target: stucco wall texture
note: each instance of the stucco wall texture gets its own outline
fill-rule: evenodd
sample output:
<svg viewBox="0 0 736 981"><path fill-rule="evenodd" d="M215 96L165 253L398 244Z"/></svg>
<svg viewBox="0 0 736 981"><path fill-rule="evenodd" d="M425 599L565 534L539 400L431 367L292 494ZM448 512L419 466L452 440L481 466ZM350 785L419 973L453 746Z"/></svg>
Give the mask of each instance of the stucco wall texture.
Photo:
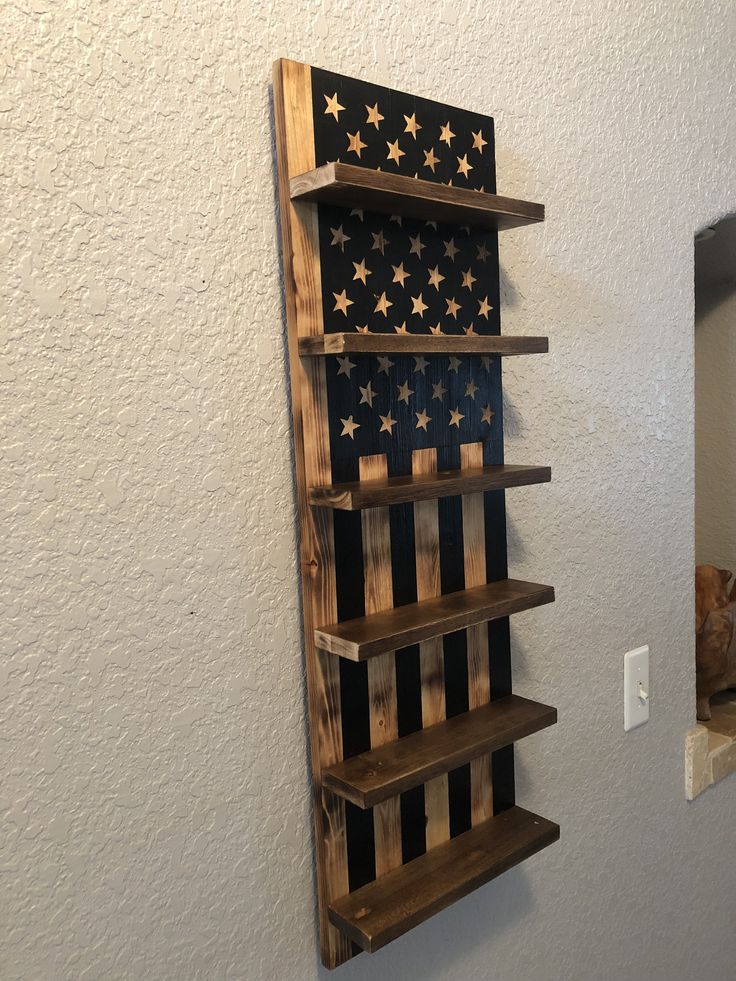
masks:
<svg viewBox="0 0 736 981"><path fill-rule="evenodd" d="M337 2L10 0L2 6L2 293L0 506L3 516L0 710L2 894L0 973L3 979L229 979L303 981L326 977L317 959L291 450L270 105L270 62L283 55L495 115L500 192L546 202L547 223L502 235L505 331L550 334L551 355L511 360L505 368L509 462L552 464L553 484L508 493L511 574L556 584L557 604L516 618L513 637L516 690L559 706L560 725L526 740L517 750L519 802L562 823L562 841L373 956L354 959L335 977L475 981L678 981L736 978L734 815L736 781L727 780L691 804L684 801L683 734L694 721L692 609L693 521L693 233L736 207L733 60L736 20L731 0L652 2ZM622 726L622 654L642 642L652 649L652 718L648 726L626 736Z"/></svg>

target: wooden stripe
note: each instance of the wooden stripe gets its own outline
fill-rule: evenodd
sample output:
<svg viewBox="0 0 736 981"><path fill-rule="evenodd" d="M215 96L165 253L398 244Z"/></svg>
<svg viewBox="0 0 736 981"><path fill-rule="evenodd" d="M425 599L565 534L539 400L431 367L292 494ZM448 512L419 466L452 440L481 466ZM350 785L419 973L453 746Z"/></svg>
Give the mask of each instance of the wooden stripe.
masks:
<svg viewBox="0 0 736 981"><path fill-rule="evenodd" d="M486 583L484 498L482 493L462 496L465 584L468 588ZM490 702L491 687L487 624L481 624L467 628L468 683L469 709L477 708ZM473 827L493 816L491 757L487 755L471 761L471 819ZM460 445L461 469L482 467L483 453L482 443Z"/></svg>
<svg viewBox="0 0 736 981"><path fill-rule="evenodd" d="M317 206L291 203L288 179L315 166L310 67L283 59L274 64L274 104L276 117L282 241L297 482L301 532L300 553L303 594L304 639L310 723L310 739L313 780L316 862L322 963L333 969L353 955L349 940L327 920L327 904L348 891L348 875L344 802L322 789L321 769L343 759L339 671L335 659L314 647L313 626L337 618L334 570L334 542L332 521L327 521L307 503L306 488L331 481L325 365L319 361L303 362L298 353L299 338L323 333Z"/></svg>
<svg viewBox="0 0 736 981"><path fill-rule="evenodd" d="M436 500L415 502L414 509L417 601L439 596L441 591L438 510ZM445 719L444 664L442 638L436 638L420 644L420 664L422 695L422 721L425 728ZM429 850L450 838L448 785L447 775L443 774L425 784L426 846ZM417 474L432 473L438 468L435 448L414 451L412 455L412 473Z"/></svg>
<svg viewBox="0 0 736 981"><path fill-rule="evenodd" d="M389 509L385 507L362 511L362 517L366 615L393 607L393 597ZM373 749L399 739L396 683L395 654L391 651L368 662L368 681L371 745ZM377 877L382 876L402 863L400 800L394 798L374 807L375 864ZM385 454L360 458L360 480L385 478L388 474Z"/></svg>

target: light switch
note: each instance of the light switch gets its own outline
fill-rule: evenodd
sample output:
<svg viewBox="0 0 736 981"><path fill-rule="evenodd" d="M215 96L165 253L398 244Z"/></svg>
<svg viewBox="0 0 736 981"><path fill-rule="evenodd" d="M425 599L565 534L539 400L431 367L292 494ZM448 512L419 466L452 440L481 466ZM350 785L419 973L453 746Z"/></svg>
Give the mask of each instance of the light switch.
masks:
<svg viewBox="0 0 736 981"><path fill-rule="evenodd" d="M629 731L640 726L649 720L649 704L650 700L649 677L649 647L646 645L630 651L624 655L624 731Z"/></svg>

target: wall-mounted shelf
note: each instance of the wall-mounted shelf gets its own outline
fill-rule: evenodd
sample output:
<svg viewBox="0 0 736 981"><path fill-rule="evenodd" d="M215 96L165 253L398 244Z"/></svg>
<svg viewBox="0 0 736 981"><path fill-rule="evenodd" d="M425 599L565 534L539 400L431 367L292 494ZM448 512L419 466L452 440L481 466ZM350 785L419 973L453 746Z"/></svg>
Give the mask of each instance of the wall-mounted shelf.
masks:
<svg viewBox="0 0 736 981"><path fill-rule="evenodd" d="M299 354L303 357L352 354L388 354L407 355L420 354L461 356L466 355L514 356L549 352L548 337L539 336L461 335L357 333L336 332L299 338Z"/></svg>
<svg viewBox="0 0 736 981"><path fill-rule="evenodd" d="M291 200L318 202L385 213L487 229L499 230L544 221L544 205L464 188L450 186L398 174L336 162L327 164L291 178L290 184Z"/></svg>
<svg viewBox="0 0 736 981"><path fill-rule="evenodd" d="M556 723L558 714L555 708L513 695L509 695L375 749L343 761L326 770L324 774L324 787L362 808L372 807L396 795L491 752Z"/></svg>
<svg viewBox="0 0 736 981"><path fill-rule="evenodd" d="M377 480L358 481L313 488L309 489L309 503L314 506L350 511L410 502L524 486L551 481L551 468L515 465L490 465L485 467L441 471L432 473L404 475Z"/></svg>
<svg viewBox="0 0 736 981"><path fill-rule="evenodd" d="M507 579L397 607L367 616L317 628L314 633L315 645L326 651L354 661L360 661L415 644L487 621L553 602L555 597L552 586Z"/></svg>
<svg viewBox="0 0 736 981"><path fill-rule="evenodd" d="M329 919L365 951L374 952L433 915L558 839L559 826L516 805L474 828L330 904Z"/></svg>

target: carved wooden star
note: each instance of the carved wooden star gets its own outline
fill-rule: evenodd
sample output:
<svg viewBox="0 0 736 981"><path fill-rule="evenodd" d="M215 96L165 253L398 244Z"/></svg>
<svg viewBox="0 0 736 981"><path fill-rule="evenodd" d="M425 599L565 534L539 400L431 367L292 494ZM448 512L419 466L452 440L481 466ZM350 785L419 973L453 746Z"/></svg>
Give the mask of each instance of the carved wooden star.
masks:
<svg viewBox="0 0 736 981"><path fill-rule="evenodd" d="M380 251L381 255L384 255L385 247L390 244L390 241L385 238L382 229L377 233L371 232L373 240L372 250L376 250Z"/></svg>
<svg viewBox="0 0 736 981"><path fill-rule="evenodd" d="M349 436L354 441L354 431L358 428L360 428L360 424L354 422L352 414L347 419L339 418L343 425L343 429L340 435L343 436Z"/></svg>
<svg viewBox="0 0 736 981"><path fill-rule="evenodd" d="M410 395L414 394L414 391L409 388L408 380L402 385L396 387L399 389L398 401L404 401L408 406Z"/></svg>
<svg viewBox="0 0 736 981"><path fill-rule="evenodd" d="M450 126L450 122L448 121L447 125L441 126L441 131L440 140L445 142L449 145L451 145L451 140L456 136L451 130Z"/></svg>
<svg viewBox="0 0 736 981"><path fill-rule="evenodd" d="M454 298L446 299L447 308L446 313L451 316L455 319L457 319L457 314L461 307L459 304L457 304Z"/></svg>
<svg viewBox="0 0 736 981"><path fill-rule="evenodd" d="M432 399L436 399L443 402L443 397L447 390L442 384L441 380L440 382L432 385L433 390Z"/></svg>
<svg viewBox="0 0 736 981"><path fill-rule="evenodd" d="M488 302L487 296L482 300L478 301L479 303L479 315L481 315L488 319L488 314L493 308Z"/></svg>
<svg viewBox="0 0 736 981"><path fill-rule="evenodd" d="M449 371L453 371L458 373L461 362L458 358L454 356L449 356Z"/></svg>
<svg viewBox="0 0 736 981"><path fill-rule="evenodd" d="M350 237L344 233L342 224L337 228L329 228L333 236L330 244L339 247L344 253L344 246L346 242L350 241Z"/></svg>
<svg viewBox="0 0 736 981"><path fill-rule="evenodd" d="M410 117L404 114L406 125L404 132L408 132L412 134L413 137L416 141L416 135L418 130L422 129L422 126L416 121L415 112Z"/></svg>
<svg viewBox="0 0 736 981"><path fill-rule="evenodd" d="M458 173L462 173L467 180L470 170L474 169L467 160L467 153L462 158L458 157L456 158L458 162Z"/></svg>
<svg viewBox="0 0 736 981"><path fill-rule="evenodd" d="M478 389L473 380L471 379L466 385L465 395L470 397L475 401L475 394Z"/></svg>
<svg viewBox="0 0 736 981"><path fill-rule="evenodd" d="M340 365L337 375L339 376L344 374L348 378L350 378L351 370L357 366L349 360L349 356L341 357L337 355L337 360Z"/></svg>
<svg viewBox="0 0 736 981"><path fill-rule="evenodd" d="M372 389L371 382L369 381L366 387L358 386L362 396L359 404L368 404L372 408L374 398L376 393Z"/></svg>
<svg viewBox="0 0 736 981"><path fill-rule="evenodd" d="M496 414L491 410L490 405L487 405L482 408L482 415L481 424L486 423L490 426L492 422L492 418Z"/></svg>
<svg viewBox="0 0 736 981"><path fill-rule="evenodd" d="M414 371L416 373L418 372L424 375L426 368L430 363L425 359L423 355L419 355L414 357L415 364Z"/></svg>
<svg viewBox="0 0 736 981"><path fill-rule="evenodd" d="M368 269L365 264L365 259L362 259L360 263L353 262L355 272L353 280L361 280L364 285L366 285L366 280L367 276L372 274L371 270Z"/></svg>
<svg viewBox="0 0 736 981"><path fill-rule="evenodd" d="M355 152L359 159L361 156L361 150L368 145L361 141L359 130L354 134L347 133L349 143L347 152Z"/></svg>
<svg viewBox="0 0 736 981"><path fill-rule="evenodd" d="M394 366L394 362L393 362L386 356L377 356L377 358L379 365L378 373L384 373L388 376L390 368Z"/></svg>
<svg viewBox="0 0 736 981"><path fill-rule="evenodd" d="M386 141L389 151L387 156L387 160L394 160L398 167L400 162L400 158L406 154L401 150L397 139L393 144L388 141Z"/></svg>
<svg viewBox="0 0 736 981"><path fill-rule="evenodd" d="M458 254L460 250L454 245L454 237L447 241L443 240L445 247L445 257L449 257L454 263L454 258L456 254Z"/></svg>
<svg viewBox="0 0 736 981"><path fill-rule="evenodd" d="M405 321L399 326L395 326L395 332L398 334L409 334Z"/></svg>
<svg viewBox="0 0 736 981"><path fill-rule="evenodd" d="M377 302L375 307L374 312L381 312L385 316L387 316L387 311L389 307L393 305L392 302L387 299L385 290L380 297L376 297Z"/></svg>
<svg viewBox="0 0 736 981"><path fill-rule="evenodd" d="M442 335L442 333L441 324L438 323L435 327L430 326L430 333L436 335Z"/></svg>
<svg viewBox="0 0 736 981"><path fill-rule="evenodd" d="M482 154L483 147L488 143L483 139L482 130L479 130L478 134L472 131L473 141L473 149L478 149Z"/></svg>
<svg viewBox="0 0 736 981"><path fill-rule="evenodd" d="M490 254L485 241L477 245L478 260L485 263L487 258Z"/></svg>
<svg viewBox="0 0 736 981"><path fill-rule="evenodd" d="M439 271L437 264L435 267L429 270L429 284L435 286L436 290L439 291L439 285L445 278Z"/></svg>
<svg viewBox="0 0 736 981"><path fill-rule="evenodd" d="M392 433L392 429L398 422L392 418L391 411L385 416L378 414L382 424L378 433L386 431L391 437Z"/></svg>
<svg viewBox="0 0 736 981"><path fill-rule="evenodd" d="M379 129L379 124L384 118L384 116L380 114L378 102L372 107L365 105L367 112L367 118L366 123L374 125L376 129Z"/></svg>
<svg viewBox="0 0 736 981"><path fill-rule="evenodd" d="M409 238L411 243L410 254L416 254L421 260L421 251L426 247L421 241L420 235L418 234L414 237L410 235Z"/></svg>
<svg viewBox="0 0 736 981"><path fill-rule="evenodd" d="M412 314L417 314L421 317L423 317L424 310L428 309L428 305L423 302L423 298L421 292L418 297L411 297L413 306L412 310Z"/></svg>
<svg viewBox="0 0 736 981"><path fill-rule="evenodd" d="M394 222L401 227L402 227L402 216L400 215L391 215L389 220L393 222Z"/></svg>
<svg viewBox="0 0 736 981"><path fill-rule="evenodd" d="M491 357L487 355L483 355L481 358L481 362L484 369L488 372L490 372L491 365L491 361L492 361Z"/></svg>
<svg viewBox="0 0 736 981"><path fill-rule="evenodd" d="M333 312L340 310L347 317L347 310L348 306L353 304L353 300L348 299L345 288L340 294L333 292L333 296L335 299L335 304Z"/></svg>
<svg viewBox="0 0 736 981"><path fill-rule="evenodd" d="M350 216L354 216L358 217L361 222L364 220L364 213L363 209L355 208L350 211Z"/></svg>
<svg viewBox="0 0 736 981"><path fill-rule="evenodd" d="M344 110L346 108L339 104L337 93L335 93L332 97L328 97L326 94L324 95L327 105L324 111L324 114L333 114L334 118L339 121L339 112Z"/></svg>
<svg viewBox="0 0 736 981"><path fill-rule="evenodd" d="M455 410L450 410L450 417L449 424L450 426L455 425L459 430L460 426L460 422L465 416L458 411L457 405Z"/></svg>
<svg viewBox="0 0 736 981"><path fill-rule="evenodd" d="M405 280L411 275L403 269L403 262L396 266L391 265L394 273L393 282L398 283L404 288Z"/></svg>
<svg viewBox="0 0 736 981"><path fill-rule="evenodd" d="M417 420L416 427L417 429L422 428L426 433L428 423L431 422L431 418L426 414L426 410L422 410L422 412L415 412Z"/></svg>
<svg viewBox="0 0 736 981"><path fill-rule="evenodd" d="M462 287L466 287L472 291L472 284L477 281L475 277L473 277L471 267L468 270L462 273L463 280L462 283Z"/></svg>
<svg viewBox="0 0 736 981"><path fill-rule="evenodd" d="M366 326L357 326L356 324L356 330L358 333L362 333L366 334L370 333L369 328L366 324Z"/></svg>
<svg viewBox="0 0 736 981"><path fill-rule="evenodd" d="M432 147L428 151L426 150L423 151L425 158L423 166L429 167L434 174L435 171L435 165L440 162L440 158L435 155Z"/></svg>

